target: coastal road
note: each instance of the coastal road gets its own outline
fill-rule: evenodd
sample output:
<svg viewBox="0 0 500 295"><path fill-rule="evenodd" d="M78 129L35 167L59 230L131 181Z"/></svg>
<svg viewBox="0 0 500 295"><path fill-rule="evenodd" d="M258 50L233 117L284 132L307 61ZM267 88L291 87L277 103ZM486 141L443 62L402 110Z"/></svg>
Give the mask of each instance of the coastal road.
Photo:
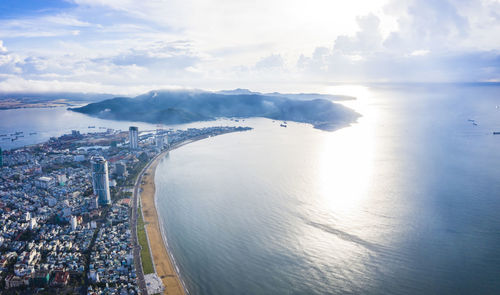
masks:
<svg viewBox="0 0 500 295"><path fill-rule="evenodd" d="M141 252L141 248L138 242L137 229L138 208L139 194L140 185L142 178L144 174L157 157L164 153L160 153L153 158L143 169L138 176L135 183L134 187L132 205L132 209L130 221L132 242L133 248L134 263L136 269L137 281L141 294L146 295L148 294L146 284L144 277L140 252Z"/></svg>

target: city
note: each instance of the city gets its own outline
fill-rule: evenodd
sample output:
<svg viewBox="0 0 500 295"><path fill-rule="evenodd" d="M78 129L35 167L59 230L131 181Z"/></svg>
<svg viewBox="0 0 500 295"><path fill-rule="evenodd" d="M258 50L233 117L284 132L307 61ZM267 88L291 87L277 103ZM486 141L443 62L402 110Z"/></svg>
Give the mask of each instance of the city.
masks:
<svg viewBox="0 0 500 295"><path fill-rule="evenodd" d="M0 285L6 294L50 294L56 293L99 294L152 294L144 284L145 261L141 261L140 255L134 254L137 220L135 214L138 200L133 197L134 186L140 173L150 160L161 153L192 141L230 132L243 131L251 129L247 127L211 127L203 129L139 131L137 127L131 126L128 132L110 129L104 131L83 134L75 130L58 138L51 138L48 142L0 152L1 181L0 186ZM139 239L140 251L148 251L147 241Z"/></svg>

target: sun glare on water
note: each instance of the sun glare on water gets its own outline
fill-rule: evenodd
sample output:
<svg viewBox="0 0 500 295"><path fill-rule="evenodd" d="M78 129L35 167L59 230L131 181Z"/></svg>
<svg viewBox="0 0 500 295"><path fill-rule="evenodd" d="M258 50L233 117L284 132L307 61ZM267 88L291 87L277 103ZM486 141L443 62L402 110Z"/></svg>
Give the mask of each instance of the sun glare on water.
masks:
<svg viewBox="0 0 500 295"><path fill-rule="evenodd" d="M341 103L359 113L363 116L351 127L332 132L325 137L319 158L318 187L322 202L333 211L338 212L355 210L367 197L374 167L373 158L375 145L374 138L374 122L376 115L373 109L369 106L370 92L368 88L361 86L337 86L329 88L328 92L332 94L340 94L354 96L356 100Z"/></svg>

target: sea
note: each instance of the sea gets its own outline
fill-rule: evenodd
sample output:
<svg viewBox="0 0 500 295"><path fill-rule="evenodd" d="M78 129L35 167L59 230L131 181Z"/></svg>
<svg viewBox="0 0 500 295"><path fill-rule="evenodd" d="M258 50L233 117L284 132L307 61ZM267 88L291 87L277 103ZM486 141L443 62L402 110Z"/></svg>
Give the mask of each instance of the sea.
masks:
<svg viewBox="0 0 500 295"><path fill-rule="evenodd" d="M159 164L156 175L156 200L164 234L177 268L189 294L493 294L500 294L500 136L492 133L500 130L500 84L402 84L396 85L333 85L326 89L329 93L351 95L358 99L341 103L361 113L362 117L350 126L333 132L318 130L307 124L288 122L287 127L279 127L283 122L260 118L246 119L237 123L227 120L189 124L190 127L225 124L251 126L254 130L222 135L191 143L170 152ZM36 130L41 140L73 129L88 130L89 124L126 130L131 123L143 129L156 129L155 125L133 122L119 122L99 120L57 108L0 111L0 133L22 130Z"/></svg>

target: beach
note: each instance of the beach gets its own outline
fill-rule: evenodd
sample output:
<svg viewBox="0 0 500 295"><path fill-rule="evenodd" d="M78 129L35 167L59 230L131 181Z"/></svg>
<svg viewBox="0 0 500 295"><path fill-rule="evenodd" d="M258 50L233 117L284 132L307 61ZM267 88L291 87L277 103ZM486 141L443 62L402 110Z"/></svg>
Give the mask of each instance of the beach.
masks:
<svg viewBox="0 0 500 295"><path fill-rule="evenodd" d="M172 262L163 240L157 212L155 204L155 185L154 180L156 168L158 164L164 157L167 152L164 152L156 157L146 170L142 178L141 185L141 201L144 220L150 248L157 275L160 277L165 287L163 294L184 295L185 291Z"/></svg>
<svg viewBox="0 0 500 295"><path fill-rule="evenodd" d="M164 157L171 151L190 143L205 139L215 135L200 135L200 136L172 145L166 150L154 157L137 180L136 187L136 191L140 181L140 200L145 227L148 239L148 243L153 260L155 270L158 276L162 281L165 287L163 294L184 295L188 293L180 278L173 262L173 258L166 246L166 238L162 233L162 227L159 221L158 211L156 207L155 192L155 175L157 166ZM145 288L143 275L139 283ZM137 268L142 270L142 265L138 262ZM225 132L217 135L221 135L228 132ZM137 222L135 218L133 223ZM136 256L140 255L136 252Z"/></svg>

